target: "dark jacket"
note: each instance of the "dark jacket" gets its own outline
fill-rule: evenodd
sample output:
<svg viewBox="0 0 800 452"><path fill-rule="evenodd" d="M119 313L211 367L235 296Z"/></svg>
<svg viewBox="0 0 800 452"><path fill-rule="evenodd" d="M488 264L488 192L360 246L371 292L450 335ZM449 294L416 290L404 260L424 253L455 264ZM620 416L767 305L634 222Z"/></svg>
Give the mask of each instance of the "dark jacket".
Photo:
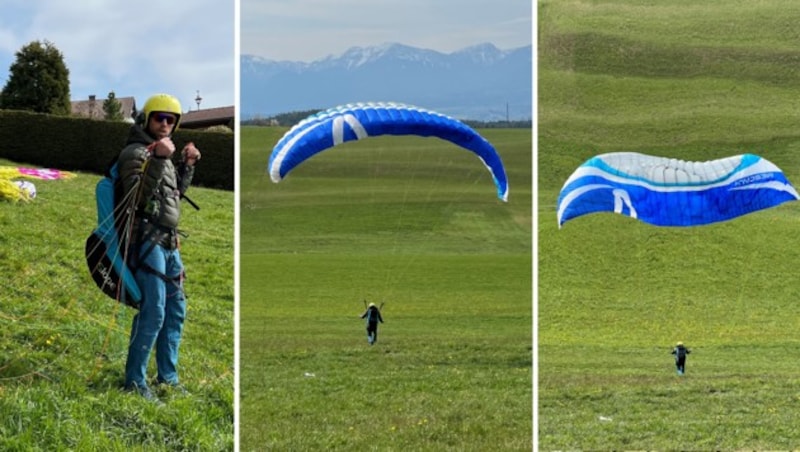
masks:
<svg viewBox="0 0 800 452"><path fill-rule="evenodd" d="M675 355L676 360L680 360L685 359L687 354L691 353L689 349L682 345L675 347L672 352L673 355Z"/></svg>
<svg viewBox="0 0 800 452"><path fill-rule="evenodd" d="M361 318L366 318L369 325L376 325L379 321L383 324L383 320L381 316L380 311L377 307L371 306L362 314Z"/></svg>
<svg viewBox="0 0 800 452"><path fill-rule="evenodd" d="M189 189L195 168L181 163L177 169L170 159L157 157L149 152L156 141L138 124L131 127L126 146L120 153L118 161L119 174L123 187L123 194L135 189L139 190L136 214L138 220L146 219L150 223L168 230L177 229L180 217L180 196ZM142 184L138 185L140 179Z"/></svg>

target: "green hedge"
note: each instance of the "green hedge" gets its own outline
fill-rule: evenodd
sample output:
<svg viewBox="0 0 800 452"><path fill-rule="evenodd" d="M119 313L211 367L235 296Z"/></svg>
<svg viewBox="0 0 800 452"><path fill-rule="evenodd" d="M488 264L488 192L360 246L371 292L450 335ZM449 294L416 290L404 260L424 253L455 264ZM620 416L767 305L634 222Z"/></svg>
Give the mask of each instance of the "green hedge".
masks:
<svg viewBox="0 0 800 452"><path fill-rule="evenodd" d="M0 157L11 160L39 166L71 171L84 171L102 174L110 162L122 149L128 136L130 124L119 122L94 120L86 118L57 116L19 111L0 110ZM179 129L172 138L179 149L191 140L200 150L203 155L193 180L193 185L230 190L234 189L234 134L226 133Z"/></svg>

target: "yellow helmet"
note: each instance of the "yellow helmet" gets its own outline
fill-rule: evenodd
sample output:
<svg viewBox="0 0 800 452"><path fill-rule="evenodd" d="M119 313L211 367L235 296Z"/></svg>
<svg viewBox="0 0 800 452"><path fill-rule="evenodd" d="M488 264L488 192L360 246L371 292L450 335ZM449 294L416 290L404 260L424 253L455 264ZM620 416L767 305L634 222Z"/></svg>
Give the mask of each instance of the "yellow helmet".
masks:
<svg viewBox="0 0 800 452"><path fill-rule="evenodd" d="M682 341L678 341L676 345L677 346L682 346L684 345Z"/></svg>
<svg viewBox="0 0 800 452"><path fill-rule="evenodd" d="M161 112L170 113L176 115L176 121L173 128L173 132L178 128L180 121L182 110L180 103L175 97L167 94L156 94L147 99L143 107L144 121L145 125L149 123L150 115L154 112Z"/></svg>

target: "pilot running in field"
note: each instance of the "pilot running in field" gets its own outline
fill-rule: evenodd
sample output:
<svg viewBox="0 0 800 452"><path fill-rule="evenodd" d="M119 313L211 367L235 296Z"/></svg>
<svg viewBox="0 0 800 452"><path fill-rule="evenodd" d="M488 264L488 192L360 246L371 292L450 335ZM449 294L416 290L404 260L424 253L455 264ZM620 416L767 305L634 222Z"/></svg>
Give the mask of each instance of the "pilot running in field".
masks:
<svg viewBox="0 0 800 452"><path fill-rule="evenodd" d="M690 352L690 350L684 346L683 342L677 342L676 346L671 352L675 357L676 370L678 375L684 375L685 371L685 365L687 356Z"/></svg>
<svg viewBox="0 0 800 452"><path fill-rule="evenodd" d="M378 328L378 322L383 323L383 320L379 308L373 303L370 302L366 310L359 318L366 319L366 324L367 338L370 345L374 345L377 340Z"/></svg>

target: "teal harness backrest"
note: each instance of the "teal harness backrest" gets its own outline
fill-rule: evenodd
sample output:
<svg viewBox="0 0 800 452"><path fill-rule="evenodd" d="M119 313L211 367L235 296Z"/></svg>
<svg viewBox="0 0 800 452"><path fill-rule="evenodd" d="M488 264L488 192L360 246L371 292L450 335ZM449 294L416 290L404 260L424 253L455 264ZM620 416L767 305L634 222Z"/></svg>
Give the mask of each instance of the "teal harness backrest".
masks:
<svg viewBox="0 0 800 452"><path fill-rule="evenodd" d="M95 189L97 209L97 226L87 240L86 247L86 257L90 272L97 286L110 297L133 307L138 308L142 298L140 289L129 266L125 260L125 253L121 245L122 236L119 229L122 225L124 219L130 212L119 212L115 215L117 204L115 200L115 189L119 176L116 162L109 170L107 175L98 182Z"/></svg>

